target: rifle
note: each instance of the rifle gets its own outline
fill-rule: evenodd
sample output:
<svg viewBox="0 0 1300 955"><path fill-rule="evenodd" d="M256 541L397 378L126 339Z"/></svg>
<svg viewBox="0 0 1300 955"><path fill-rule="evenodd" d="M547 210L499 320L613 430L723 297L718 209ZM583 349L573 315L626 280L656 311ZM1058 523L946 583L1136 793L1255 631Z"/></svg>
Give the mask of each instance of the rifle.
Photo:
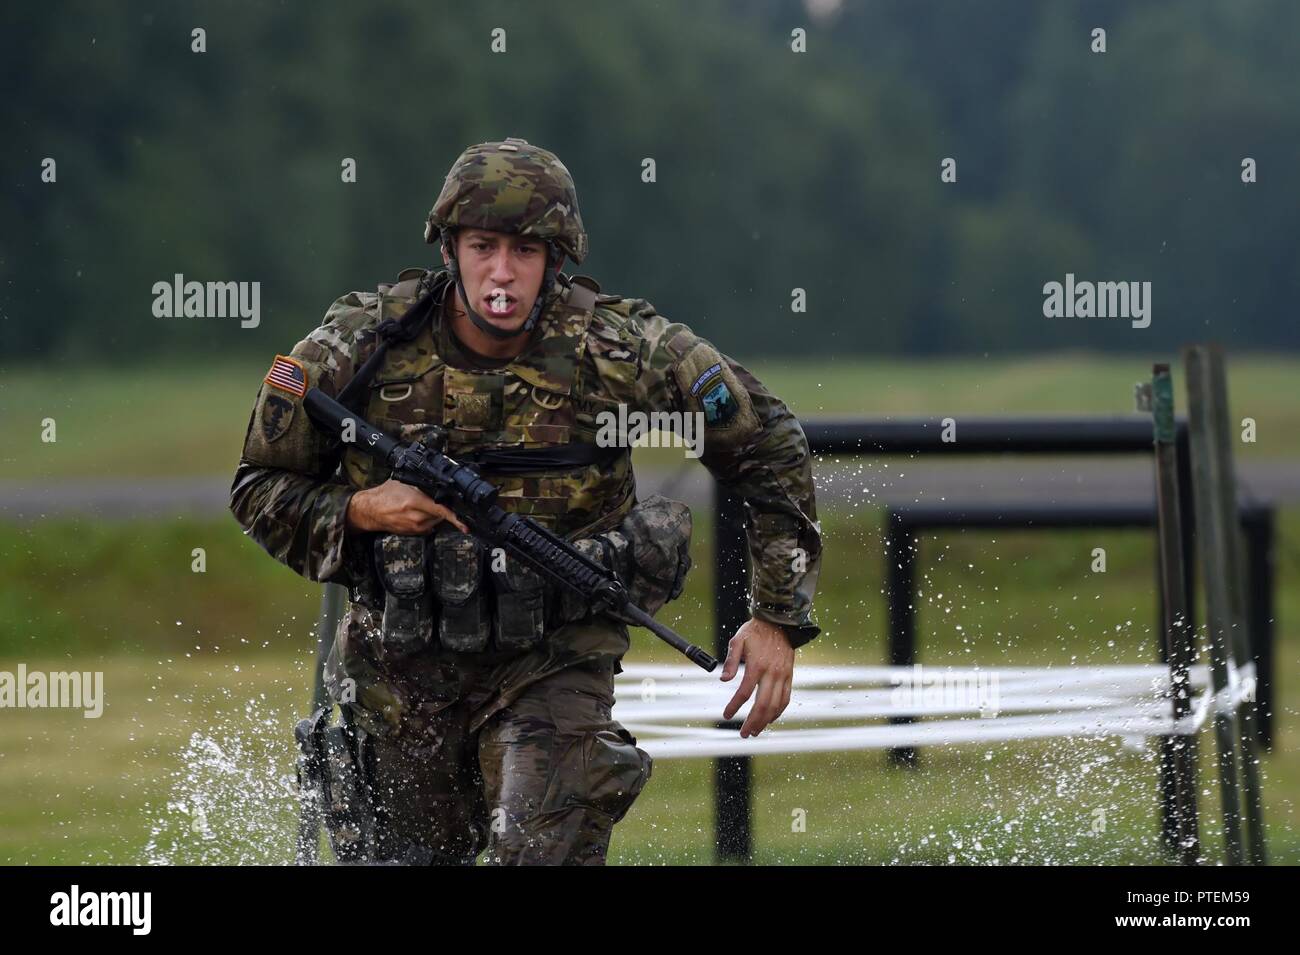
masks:
<svg viewBox="0 0 1300 955"><path fill-rule="evenodd" d="M571 544L528 517L508 512L496 504L498 489L468 464L461 464L435 448L418 443L404 443L378 429L314 386L306 394L302 405L316 428L341 440L350 431L356 437L351 442L389 467L395 480L414 486L450 508L480 541L491 547L500 547L551 580L579 595L593 610L615 613L656 635L709 673L719 665L714 657L656 620L630 600L625 587L613 572L587 558Z"/></svg>

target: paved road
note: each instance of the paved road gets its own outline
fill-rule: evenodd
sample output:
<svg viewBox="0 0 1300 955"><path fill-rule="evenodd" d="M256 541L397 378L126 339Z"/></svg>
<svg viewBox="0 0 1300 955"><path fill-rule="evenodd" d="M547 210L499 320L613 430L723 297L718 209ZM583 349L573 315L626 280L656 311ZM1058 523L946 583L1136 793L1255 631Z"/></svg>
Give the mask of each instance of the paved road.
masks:
<svg viewBox="0 0 1300 955"><path fill-rule="evenodd" d="M828 463L817 466L818 500L821 507L921 503L1011 502L1034 503L1101 501L1148 502L1153 500L1150 462L1123 459L987 460L924 462L865 458L855 462ZM104 521L182 515L216 516L226 512L229 477L83 481L44 483L0 481L0 520L32 522L47 516L87 515ZM1287 504L1300 504L1300 460L1239 462L1239 481L1243 498ZM641 497L657 491L695 505L707 503L713 481L697 461L677 470L644 470L638 474Z"/></svg>

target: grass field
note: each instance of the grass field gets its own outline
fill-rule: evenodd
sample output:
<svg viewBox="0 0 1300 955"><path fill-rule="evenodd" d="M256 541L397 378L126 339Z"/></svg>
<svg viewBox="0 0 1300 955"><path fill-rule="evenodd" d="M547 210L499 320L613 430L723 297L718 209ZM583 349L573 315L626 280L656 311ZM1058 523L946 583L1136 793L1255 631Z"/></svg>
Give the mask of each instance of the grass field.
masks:
<svg viewBox="0 0 1300 955"><path fill-rule="evenodd" d="M0 528L0 670L103 670L107 702L100 720L58 710L0 710L0 863L286 862L293 834L290 728L306 709L319 589L271 561L228 520L169 517L126 523L64 517ZM914 772L888 769L880 752L762 757L754 762L756 861L768 863L1147 863L1159 861L1155 758L1106 740L927 748ZM947 533L926 541L920 576L920 647L925 664L1046 665L1152 662L1156 657L1152 540L1141 530L1049 533ZM83 369L17 369L0 375L0 479L17 481L231 474L264 362L122 374ZM1129 412L1132 383L1149 371L1149 361L1068 355L1020 361L753 363L754 370L802 416ZM826 554L817 608L824 635L799 654L804 663L880 663L885 658L879 512L841 506L823 512ZM1263 763L1272 861L1300 862L1300 511L1286 510L1279 528L1276 747ZM711 762L665 760L613 840L612 862L650 864L711 862ZM1233 416L1257 419L1259 443L1240 446L1243 456L1300 456L1300 361L1255 357L1232 363ZM686 594L661 617L707 644L710 585L708 517L697 514L696 565ZM1221 859L1211 734L1201 734L1202 837L1210 861ZM666 663L673 654L635 630L632 659ZM1107 573L1090 573L1091 549L1107 548ZM44 417L56 419L57 441L40 442ZM195 546L207 553L204 574L190 567ZM1105 832L1092 832L1098 809L1105 812ZM806 831L792 831L798 810L806 814Z"/></svg>

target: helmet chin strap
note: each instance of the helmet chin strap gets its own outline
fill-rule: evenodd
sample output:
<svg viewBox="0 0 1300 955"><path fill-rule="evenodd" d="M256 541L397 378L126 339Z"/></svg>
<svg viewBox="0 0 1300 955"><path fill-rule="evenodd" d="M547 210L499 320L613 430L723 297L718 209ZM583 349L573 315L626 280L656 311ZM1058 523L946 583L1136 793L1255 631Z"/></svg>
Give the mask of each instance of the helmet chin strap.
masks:
<svg viewBox="0 0 1300 955"><path fill-rule="evenodd" d="M486 334L499 340L508 340L530 332L535 328L545 304L545 300L554 284L555 272L553 268L563 260L563 254L556 256L551 242L546 242L547 260L543 280L536 299L524 323L513 331L505 330L489 322L477 313L469 302L454 249L454 240L444 232L442 245L448 256L448 270L454 279L467 314L474 325Z"/></svg>

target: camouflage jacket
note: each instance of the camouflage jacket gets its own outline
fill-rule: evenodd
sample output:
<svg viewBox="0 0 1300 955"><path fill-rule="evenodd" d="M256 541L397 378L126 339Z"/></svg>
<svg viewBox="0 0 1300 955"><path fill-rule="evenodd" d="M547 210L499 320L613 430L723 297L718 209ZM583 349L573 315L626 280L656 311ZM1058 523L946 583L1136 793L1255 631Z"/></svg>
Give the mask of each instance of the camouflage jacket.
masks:
<svg viewBox="0 0 1300 955"><path fill-rule="evenodd" d="M644 300L601 294L584 313L561 307L577 284L561 275L560 292L550 303L527 351L546 347L563 324L578 343L576 372L571 384L576 412L575 440L591 440L600 421L611 422L623 406L627 413L690 413L704 426L698 456L716 479L745 500L753 579L750 615L782 625L794 646L803 645L820 631L810 618L822 553L808 443L792 411L746 370L682 324L669 321ZM381 483L386 475L362 463L362 454L320 434L308 423L299 392L313 386L336 397L377 346L379 320L403 314L412 299L388 298L382 285L379 293L352 292L331 304L322 324L273 365L258 395L231 491L230 508L246 533L278 560L310 580L357 586L357 568L366 566L357 535L346 533L345 517L350 497L359 488ZM385 368L372 388L403 379L401 361L429 362L428 352L447 342L437 309L425 335L403 351L390 348ZM619 500L569 500L567 507L582 519L552 523L567 534L614 508ZM503 485L501 504L509 509L530 501L526 487ZM421 425L384 420L381 413L371 423L387 430L401 430L407 440L418 437ZM626 481L610 481L605 497L617 498L622 483L634 488L629 454L625 454ZM514 434L520 444L546 443L546 434ZM406 270L398 277L409 285L423 270ZM448 383L456 360L447 355ZM448 453L457 454L454 431ZM544 379L547 365L534 362Z"/></svg>

